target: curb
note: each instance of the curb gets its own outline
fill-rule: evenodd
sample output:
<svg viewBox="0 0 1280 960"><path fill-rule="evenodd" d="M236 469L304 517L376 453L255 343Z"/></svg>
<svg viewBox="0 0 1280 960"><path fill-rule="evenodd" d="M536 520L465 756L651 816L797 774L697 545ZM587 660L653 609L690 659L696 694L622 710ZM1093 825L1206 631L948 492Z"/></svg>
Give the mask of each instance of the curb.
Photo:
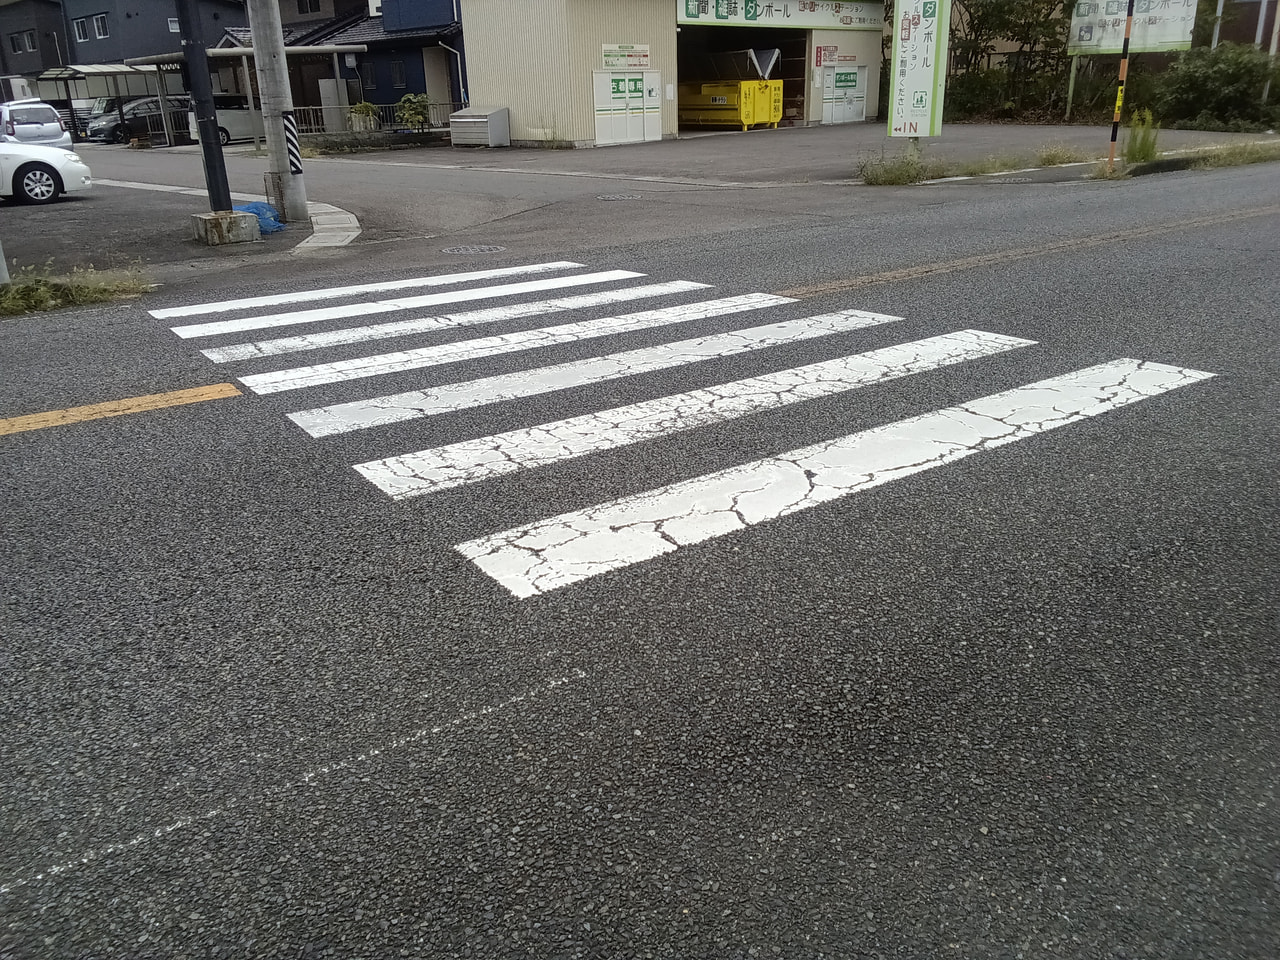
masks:
<svg viewBox="0 0 1280 960"><path fill-rule="evenodd" d="M349 244L360 235L361 229L358 219L350 212L331 204L308 201L308 212L312 225L312 234L297 244L290 253L294 255L307 255L329 250ZM203 197L208 195L206 189L100 178L93 181L99 185ZM263 198L257 195L232 192L230 196L235 202L261 202Z"/></svg>

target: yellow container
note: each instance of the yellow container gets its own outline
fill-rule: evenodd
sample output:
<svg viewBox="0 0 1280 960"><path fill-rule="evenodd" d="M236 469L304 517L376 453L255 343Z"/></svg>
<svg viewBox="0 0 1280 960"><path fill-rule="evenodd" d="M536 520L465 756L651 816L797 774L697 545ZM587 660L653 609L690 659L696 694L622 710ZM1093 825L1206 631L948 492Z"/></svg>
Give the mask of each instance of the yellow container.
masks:
<svg viewBox="0 0 1280 960"><path fill-rule="evenodd" d="M678 116L681 124L705 126L738 126L744 131L755 125L777 126L782 116L782 80L761 81L756 80L687 84L680 84L679 91Z"/></svg>

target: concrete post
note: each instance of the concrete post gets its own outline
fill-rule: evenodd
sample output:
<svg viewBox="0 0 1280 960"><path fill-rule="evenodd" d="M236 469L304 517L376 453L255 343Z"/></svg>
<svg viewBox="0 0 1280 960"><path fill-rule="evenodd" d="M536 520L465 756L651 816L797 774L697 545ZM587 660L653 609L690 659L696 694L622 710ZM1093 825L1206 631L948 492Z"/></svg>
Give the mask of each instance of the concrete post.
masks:
<svg viewBox="0 0 1280 960"><path fill-rule="evenodd" d="M269 172L279 177L282 189L284 220L291 222L306 222L309 218L304 177L301 171L300 156L291 166L286 138L285 115L292 116L293 106L279 8L274 0L248 0L247 4L269 161Z"/></svg>

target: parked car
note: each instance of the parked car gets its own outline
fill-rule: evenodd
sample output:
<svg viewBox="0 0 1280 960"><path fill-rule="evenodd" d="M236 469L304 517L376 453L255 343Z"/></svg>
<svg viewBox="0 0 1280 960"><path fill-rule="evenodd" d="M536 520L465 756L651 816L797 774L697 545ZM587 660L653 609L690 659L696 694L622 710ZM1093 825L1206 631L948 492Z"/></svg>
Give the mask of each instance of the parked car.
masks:
<svg viewBox="0 0 1280 960"><path fill-rule="evenodd" d="M75 153L63 148L3 141L0 145L0 195L25 203L38 204L50 203L63 193L88 190L92 183L91 170Z"/></svg>
<svg viewBox="0 0 1280 960"><path fill-rule="evenodd" d="M219 141L224 145L233 141L264 137L264 131L261 113L250 108L247 97L232 95L214 95ZM193 142L199 142L199 132L194 110L188 112L188 132Z"/></svg>
<svg viewBox="0 0 1280 960"><path fill-rule="evenodd" d="M71 135L56 109L49 104L38 100L20 100L0 104L0 141L7 143L37 144L65 148L71 147Z"/></svg>
<svg viewBox="0 0 1280 960"><path fill-rule="evenodd" d="M118 110L106 113L91 119L88 128L88 139L125 143L134 138L144 138L155 132L163 131L164 127L161 117L161 105L158 97L147 97L131 101ZM170 126L175 135L175 139L185 139L187 125L186 114L190 104L189 97L182 95L166 96Z"/></svg>

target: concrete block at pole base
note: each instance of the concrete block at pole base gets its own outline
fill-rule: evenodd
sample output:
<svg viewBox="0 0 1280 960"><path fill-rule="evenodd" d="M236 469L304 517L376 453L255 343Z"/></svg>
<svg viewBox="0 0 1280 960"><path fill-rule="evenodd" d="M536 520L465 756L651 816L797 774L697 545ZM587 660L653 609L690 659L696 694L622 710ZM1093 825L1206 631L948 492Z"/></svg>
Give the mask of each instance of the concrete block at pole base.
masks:
<svg viewBox="0 0 1280 960"><path fill-rule="evenodd" d="M261 239L261 234L258 216L251 213L234 211L222 211L193 215L194 239L210 246L257 241Z"/></svg>

